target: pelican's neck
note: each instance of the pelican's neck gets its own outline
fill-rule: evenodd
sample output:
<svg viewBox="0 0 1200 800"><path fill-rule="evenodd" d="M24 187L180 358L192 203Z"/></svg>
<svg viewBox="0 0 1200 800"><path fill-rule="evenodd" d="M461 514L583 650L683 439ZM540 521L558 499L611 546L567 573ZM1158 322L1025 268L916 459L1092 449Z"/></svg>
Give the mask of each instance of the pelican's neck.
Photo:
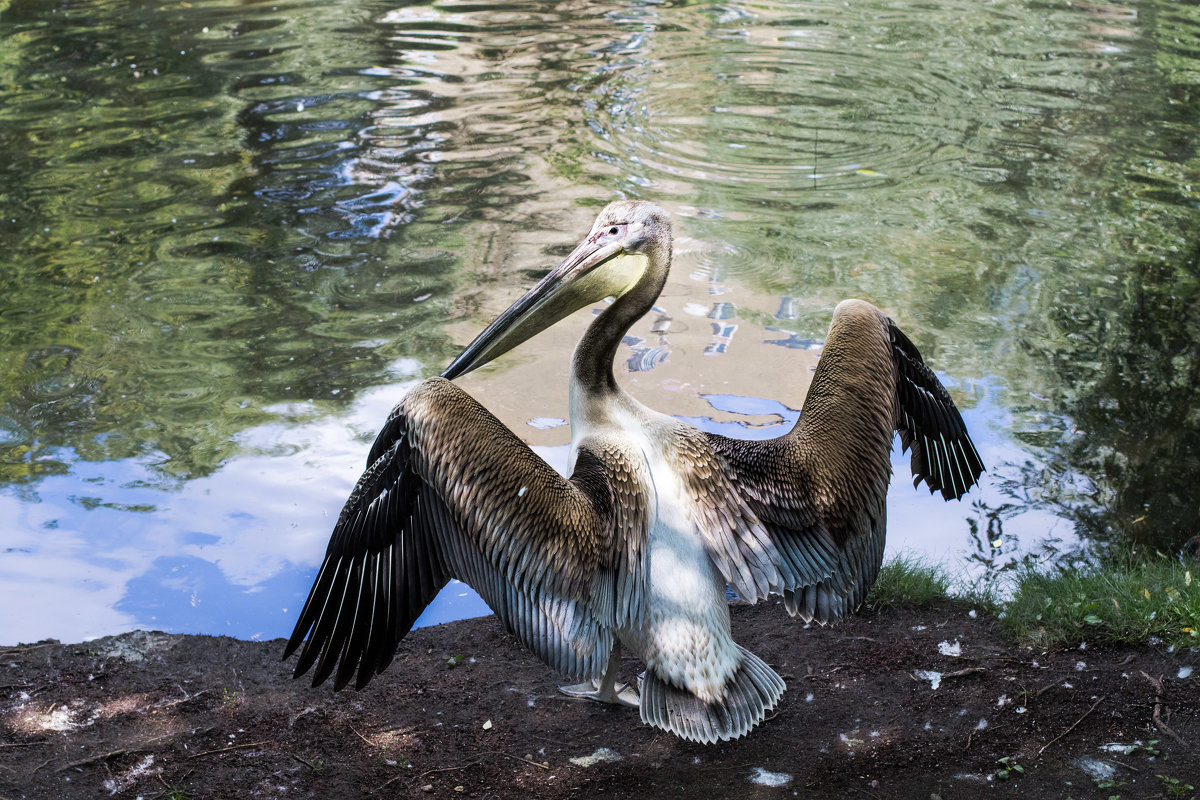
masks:
<svg viewBox="0 0 1200 800"><path fill-rule="evenodd" d="M589 326L575 349L572 361L571 390L573 399L578 392L581 398L600 398L622 392L615 380L613 366L619 344L631 326L652 308L664 285L669 268L671 251L669 242L662 246L654 248L648 253L646 269L642 276L629 290L618 296Z"/></svg>

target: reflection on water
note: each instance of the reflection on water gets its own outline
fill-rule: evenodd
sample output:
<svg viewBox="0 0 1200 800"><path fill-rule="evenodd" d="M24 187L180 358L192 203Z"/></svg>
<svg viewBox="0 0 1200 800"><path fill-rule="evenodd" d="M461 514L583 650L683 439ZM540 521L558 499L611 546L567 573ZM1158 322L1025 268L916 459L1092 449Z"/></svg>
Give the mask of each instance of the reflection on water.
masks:
<svg viewBox="0 0 1200 800"><path fill-rule="evenodd" d="M72 640L138 626L267 637L285 634L372 435L409 378L436 373L476 331L554 263L614 195L657 200L677 219L676 268L655 312L632 330L619 355L627 386L647 403L710 430L750 437L775 435L794 419L833 306L845 296L867 297L892 313L949 383L992 471L966 502L944 505L907 488L902 457L890 501L890 542L992 571L1039 547L1132 538L1168 548L1194 533L1200 426L1193 399L1200 377L1200 274L1195 243L1200 16L1187 4L898 3L472 3L158 2L0 2L0 514L0 602L37 600L38 616L0 623L0 642L55 636ZM462 383L550 458L565 461L566 364L587 312Z"/></svg>

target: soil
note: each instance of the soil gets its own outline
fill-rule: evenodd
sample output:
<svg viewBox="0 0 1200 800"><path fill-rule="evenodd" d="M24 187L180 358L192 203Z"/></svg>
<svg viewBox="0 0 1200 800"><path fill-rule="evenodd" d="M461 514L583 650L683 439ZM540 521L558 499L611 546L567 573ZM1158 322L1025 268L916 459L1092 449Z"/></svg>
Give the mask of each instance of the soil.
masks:
<svg viewBox="0 0 1200 800"><path fill-rule="evenodd" d="M795 797L960 798L972 797L1121 798L1194 797L1200 779L1200 671L1180 670L1200 660L1196 652L1090 647L1044 652L1014 643L993 619L951 602L930 608L864 614L830 628L804 628L771 606L733 607L735 637L784 675L789 687L773 715L743 739L704 747L642 725L635 711L568 698L555 690L562 679L521 648L492 617L412 631L387 671L361 692L308 688L280 658L283 643L139 632L69 646L52 641L0 650L0 798L341 798L362 796L436 798L670 797L680 799ZM639 666L631 659L624 666L632 679Z"/></svg>

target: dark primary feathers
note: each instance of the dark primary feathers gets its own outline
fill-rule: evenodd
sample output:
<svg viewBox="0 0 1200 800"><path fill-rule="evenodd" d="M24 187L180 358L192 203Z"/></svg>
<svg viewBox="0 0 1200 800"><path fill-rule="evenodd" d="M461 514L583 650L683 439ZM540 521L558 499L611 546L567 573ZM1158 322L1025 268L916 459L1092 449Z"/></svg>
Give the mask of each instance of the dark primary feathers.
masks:
<svg viewBox="0 0 1200 800"><path fill-rule="evenodd" d="M911 466L915 486L924 480L931 492L940 491L945 500L958 499L976 484L984 469L983 463L967 432L960 414L946 390L924 362L915 346L890 318L889 333L898 370L897 387L900 415L897 426L904 450L912 449Z"/></svg>

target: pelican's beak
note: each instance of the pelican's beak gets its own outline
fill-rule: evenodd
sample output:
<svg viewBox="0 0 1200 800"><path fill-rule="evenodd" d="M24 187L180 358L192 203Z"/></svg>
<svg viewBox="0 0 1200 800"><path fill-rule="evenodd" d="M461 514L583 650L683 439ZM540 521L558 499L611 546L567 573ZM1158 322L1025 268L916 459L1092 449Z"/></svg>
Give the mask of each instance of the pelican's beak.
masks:
<svg viewBox="0 0 1200 800"><path fill-rule="evenodd" d="M591 233L550 273L487 326L449 366L442 374L444 378L453 379L486 364L579 309L613 295L619 295L628 289L645 270L645 257L625 255L620 237L614 237L610 228Z"/></svg>

